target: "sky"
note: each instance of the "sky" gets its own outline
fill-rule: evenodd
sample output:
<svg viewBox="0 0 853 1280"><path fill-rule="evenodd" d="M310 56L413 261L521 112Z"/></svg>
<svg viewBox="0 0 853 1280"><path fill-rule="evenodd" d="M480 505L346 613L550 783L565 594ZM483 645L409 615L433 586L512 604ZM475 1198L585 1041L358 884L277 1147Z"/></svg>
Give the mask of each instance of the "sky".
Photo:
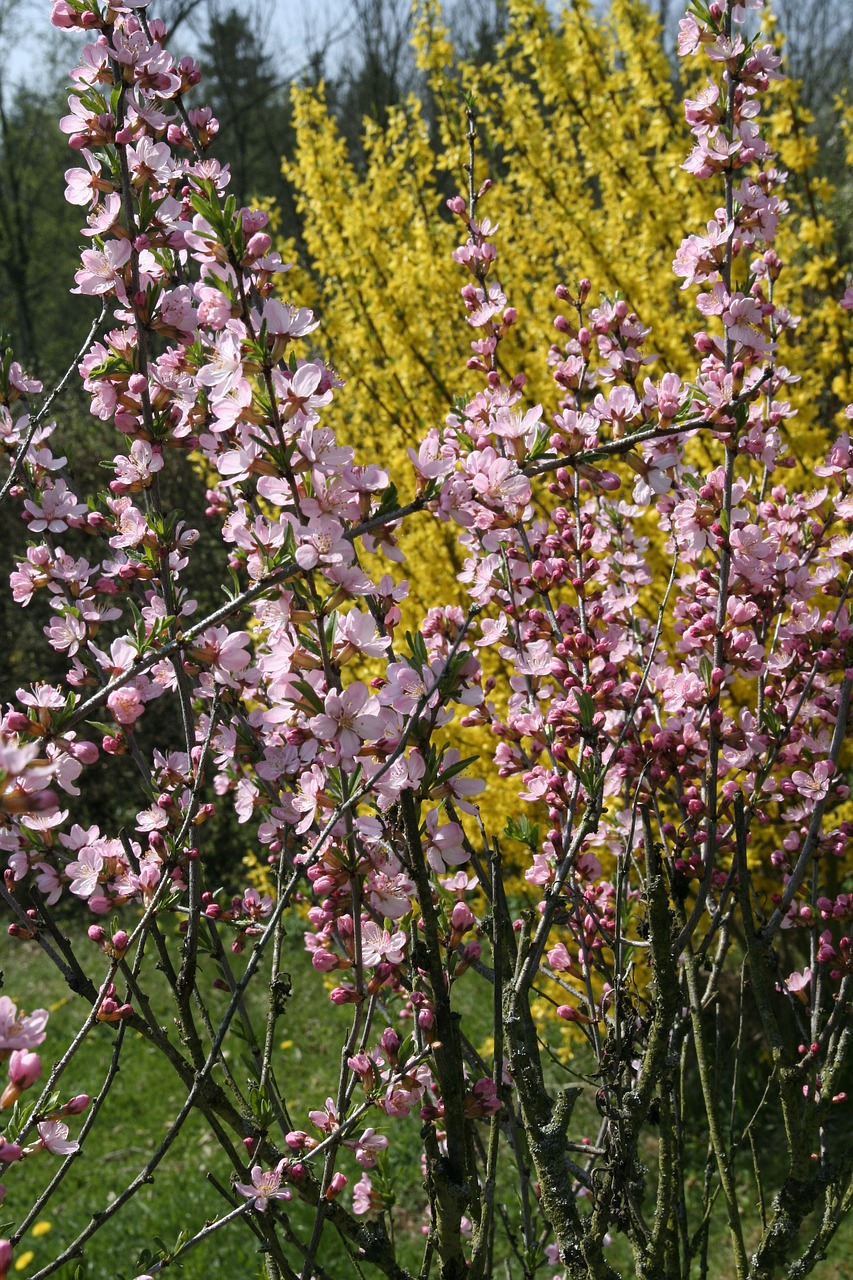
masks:
<svg viewBox="0 0 853 1280"><path fill-rule="evenodd" d="M249 8L255 6L263 22L268 24L270 47L277 52L283 78L297 74L306 63L306 50L330 36L330 64L343 55L351 0L247 0L242 1ZM51 72L52 64L49 49L54 44L69 46L75 37L53 31L49 21L50 0L0 0L0 31L3 26L3 16L13 6L15 14L5 22L8 33L3 41L3 55L0 59L0 74L7 87ZM185 24L178 32L173 50L176 54L195 53L197 49L193 31ZM151 7L151 12L156 15L156 0Z"/></svg>

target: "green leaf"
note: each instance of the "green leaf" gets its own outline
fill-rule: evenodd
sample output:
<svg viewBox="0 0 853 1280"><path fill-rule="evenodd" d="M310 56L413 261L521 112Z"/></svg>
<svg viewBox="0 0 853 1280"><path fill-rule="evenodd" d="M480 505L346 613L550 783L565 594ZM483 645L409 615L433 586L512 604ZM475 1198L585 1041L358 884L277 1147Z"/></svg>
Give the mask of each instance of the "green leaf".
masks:
<svg viewBox="0 0 853 1280"><path fill-rule="evenodd" d="M322 700L312 686L303 680L294 681L294 686L298 691L314 710L318 714L322 714L325 708Z"/></svg>
<svg viewBox="0 0 853 1280"><path fill-rule="evenodd" d="M595 704L591 695L584 691L575 690L575 698L578 708L578 717L582 725L586 728L592 728L595 711Z"/></svg>
<svg viewBox="0 0 853 1280"><path fill-rule="evenodd" d="M511 817L507 819L503 833L506 838L517 841L535 853L539 848L539 824L531 822L525 814L518 817Z"/></svg>
<svg viewBox="0 0 853 1280"><path fill-rule="evenodd" d="M443 783L462 773L470 765L479 763L480 756L470 756L444 768L442 768L436 779L437 784Z"/></svg>
<svg viewBox="0 0 853 1280"><path fill-rule="evenodd" d="M700 674L709 693L712 687L712 672L713 670L711 662L707 655L700 656L699 666Z"/></svg>

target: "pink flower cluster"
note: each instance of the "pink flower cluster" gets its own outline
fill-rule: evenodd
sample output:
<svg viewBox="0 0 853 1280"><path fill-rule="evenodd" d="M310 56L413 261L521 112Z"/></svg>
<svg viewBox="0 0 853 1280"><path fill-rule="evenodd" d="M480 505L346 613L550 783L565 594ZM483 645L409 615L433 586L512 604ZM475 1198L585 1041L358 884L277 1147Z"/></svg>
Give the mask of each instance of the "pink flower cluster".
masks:
<svg viewBox="0 0 853 1280"><path fill-rule="evenodd" d="M416 1114L428 1129L434 1167L450 1154L459 1126L500 1115L513 1074L472 1052L448 1066L442 1044L454 1025L455 984L468 973L489 977L482 942L494 938L500 841L515 849L531 906L508 929L525 939L517 972L549 982L556 1016L601 1048L623 995L622 945L645 946L635 927L647 887L643 811L658 822L673 897L693 910L683 945L700 925L714 931L734 900L739 811L774 847L760 891L767 927L811 930L824 1017L850 968L850 894L839 891L831 870L848 852L853 826L832 816L849 791L838 758L851 694L853 450L842 434L812 483L790 485L781 425L792 413L777 347L796 322L774 296L783 265L773 247L783 182L758 125L760 99L780 60L738 29L739 5L682 20L679 51L709 60L709 83L685 108L695 142L687 170L725 185L725 204L677 251L675 274L700 290L699 371L651 375L650 329L621 296L590 305L591 281L558 287L550 405L529 405L523 375L504 376L497 352L518 317L496 277L495 226L477 212L489 188L448 201L467 237L453 257L471 276L461 292L480 389L411 450L413 500L402 505L386 471L338 441L331 421L342 382L311 345L314 315L280 296L284 264L273 248L265 212L235 205L226 168L204 154L217 122L183 100L200 75L190 58L175 63L143 1L54 0L54 24L89 31L62 126L80 163L67 172L68 200L88 209L77 291L104 300L112 326L79 363L93 414L120 432L107 488L85 500L72 489L44 426L28 440L27 398L41 389L12 364L1 393L0 440L15 462L27 542L11 579L22 608L40 593L51 604L47 640L66 665L64 680L21 689L0 723L0 832L7 902L81 900L96 917L134 907L145 928L161 907L180 912L184 936L230 928L233 952L266 945L299 884L311 967L328 978L330 1000L353 1017L338 1093L308 1115L321 1137L288 1131L285 1152L263 1151L236 1189L259 1215L291 1196L313 1151L331 1152L317 1198L334 1201L348 1181L333 1165L341 1148L365 1171L353 1194L357 1215L380 1210L384 1133L353 1129L356 1085L386 1124ZM436 602L413 633L399 634L407 584L396 576L400 522L420 509L453 526L461 548L460 603ZM224 606L202 619L184 583L200 534L165 504L161 489L194 455L209 478L206 532L234 586ZM204 821L228 803L266 855L280 890L276 900L252 887L227 898L204 880ZM71 797L105 753L139 769L144 797L129 835L76 824L52 787ZM40 1013L22 1021L4 997L12 1091L35 1080ZM504 832L488 831L484 768L514 787L518 805ZM177 703L173 741L147 744L147 707L167 695ZM92 924L88 937L116 967L132 942L126 929ZM454 739L456 717L494 745L488 763L464 758ZM74 1153L59 1112L39 1122L37 1149ZM122 1023L134 1010L106 982L96 1020ZM40 913L21 908L12 933L34 938ZM800 1005L809 984L793 974L786 991ZM668 589L659 582L662 550L674 566Z"/></svg>

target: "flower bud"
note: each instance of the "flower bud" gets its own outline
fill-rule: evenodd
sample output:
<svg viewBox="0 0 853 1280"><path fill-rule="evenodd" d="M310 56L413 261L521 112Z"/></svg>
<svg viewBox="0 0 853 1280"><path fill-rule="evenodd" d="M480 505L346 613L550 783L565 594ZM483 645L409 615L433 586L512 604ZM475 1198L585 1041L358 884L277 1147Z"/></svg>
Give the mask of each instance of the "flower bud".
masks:
<svg viewBox="0 0 853 1280"><path fill-rule="evenodd" d="M353 986L340 986L333 989L330 993L330 999L335 1005L354 1004L362 1003L362 997Z"/></svg>
<svg viewBox="0 0 853 1280"><path fill-rule="evenodd" d="M454 930L464 931L470 928L476 922L473 914L465 902L457 902L454 906L451 915L451 922Z"/></svg>
<svg viewBox="0 0 853 1280"><path fill-rule="evenodd" d="M14 711L10 711L5 718L5 728L15 733L30 732L34 730L39 733L39 726L29 719L29 717L20 712Z"/></svg>
<svg viewBox="0 0 853 1280"><path fill-rule="evenodd" d="M0 1109L5 1109L13 1104L24 1090L32 1086L42 1075L42 1063L38 1054L28 1050L14 1050L11 1055L8 1066L9 1083L0 1098Z"/></svg>
<svg viewBox="0 0 853 1280"><path fill-rule="evenodd" d="M285 1136L285 1141L292 1150L301 1151L316 1145L315 1141L305 1131L290 1131Z"/></svg>
<svg viewBox="0 0 853 1280"><path fill-rule="evenodd" d="M346 1176L340 1172L336 1172L332 1177L325 1193L325 1198L330 1201L336 1199L347 1184L348 1180Z"/></svg>
<svg viewBox="0 0 853 1280"><path fill-rule="evenodd" d="M390 1027L386 1027L380 1038L380 1045L392 1066L396 1065L397 1056L401 1043L400 1038L396 1031Z"/></svg>
<svg viewBox="0 0 853 1280"><path fill-rule="evenodd" d="M75 1096L66 1103L62 1109L64 1115L77 1115L83 1113L88 1107L91 1100L88 1094L83 1093Z"/></svg>

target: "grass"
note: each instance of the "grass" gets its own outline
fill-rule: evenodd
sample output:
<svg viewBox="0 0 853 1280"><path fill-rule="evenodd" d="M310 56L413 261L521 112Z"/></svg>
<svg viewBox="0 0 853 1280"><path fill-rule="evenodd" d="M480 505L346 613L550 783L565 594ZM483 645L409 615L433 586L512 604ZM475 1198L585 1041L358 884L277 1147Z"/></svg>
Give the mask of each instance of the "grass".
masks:
<svg viewBox="0 0 853 1280"><path fill-rule="evenodd" d="M77 1157L61 1187L15 1252L17 1273L26 1278L58 1255L88 1222L92 1213L104 1209L144 1166L184 1102L185 1088L169 1064L137 1033L131 1031L116 1079L81 1155ZM231 1208L204 1174L210 1171L227 1187L231 1168L200 1116L192 1115L149 1184L87 1243L83 1256L57 1271L60 1280L113 1280L117 1275L136 1276L138 1255L158 1237L171 1247L183 1229L193 1232ZM294 1123L311 1131L306 1110L320 1106L338 1078L339 1048L348 1013L318 996L317 981L306 972L307 982L294 982L294 994L277 1029L276 1070L286 1089ZM52 1012L42 1050L45 1072L79 1027L86 1011L83 1002L69 993L60 974L34 944L2 940L0 962L5 971L5 991L25 1008L46 1007ZM254 1238L241 1223L234 1223L185 1256L183 1280L201 1280L218 1267L223 1277L265 1275ZM80 1092L96 1094L107 1070L116 1033L110 1026L96 1025L62 1080L63 1099ZM0 1217L6 1225L20 1219L59 1166L59 1158L45 1153L6 1170L7 1196ZM330 1231L323 1241L323 1262L334 1276L355 1274ZM298 973L310 968L299 938L288 938L285 944L285 963ZM169 1026L168 994L162 981L154 987L153 1005L162 1026ZM250 1077L234 1048L229 1065L244 1086ZM398 1167L393 1172L404 1199L415 1200L416 1187L407 1186ZM418 1120L409 1123L409 1155L419 1146ZM294 1221L310 1221L311 1210L294 1202ZM342 1160L353 1183L360 1175L353 1159ZM212 1003L225 1007L228 994L212 992ZM80 1129L80 1119L70 1120L71 1137Z"/></svg>
<svg viewBox="0 0 853 1280"><path fill-rule="evenodd" d="M120 1070L96 1125L58 1192L16 1250L12 1280L24 1280L61 1253L96 1211L103 1210L143 1167L185 1099L184 1086L155 1048L131 1032ZM159 1237L171 1248L182 1231L194 1232L230 1208L205 1173L211 1172L227 1187L231 1168L200 1116L192 1116L151 1181L88 1242L82 1256L54 1273L62 1280L114 1280L138 1275L140 1254ZM275 1068L296 1125L312 1130L306 1114L336 1088L340 1048L349 1013L323 998L298 935L285 939L284 964L294 974L293 993L277 1029ZM46 1069L75 1033L87 1010L35 944L1 940L0 949L6 992L25 1008L48 1007L52 1012L42 1056ZM415 1116L404 1122L393 1122L394 1140L388 1175L397 1195L396 1217L403 1264L418 1270L423 1245L420 1120ZM182 1258L182 1280L202 1280L217 1274L224 1280L266 1275L254 1238L241 1223L233 1223ZM24 1214L59 1165L59 1159L47 1153L6 1169L7 1198L0 1213L1 1235ZM97 1093L109 1063L115 1031L98 1024L87 1039L61 1083L64 1099L80 1092ZM813 1272L817 1280L853 1280L853 1223L835 1241L833 1257ZM327 1274L337 1280L360 1274L333 1233L327 1229L319 1257ZM717 1216L711 1231L709 1280L729 1280L731 1256L724 1222ZM511 1220L517 1216L517 1175L507 1160L499 1169L500 1195ZM148 976L154 1009L163 1026L170 1027L169 993L153 965ZM582 1097L572 1129L594 1135L599 1124L592 1088ZM476 990L470 986L465 1020L469 1034L488 1034L488 1010L476 1004ZM634 1275L627 1242L617 1236L608 1257L626 1278ZM691 1198L699 1202L705 1153L697 1141ZM228 1064L244 1085L250 1076L235 1047ZM308 1226L313 1211L293 1200L293 1223ZM351 1182L344 1201L361 1172L348 1154L340 1161ZM90 955L95 977L100 953L84 939L80 955ZM764 1135L761 1158L776 1164L771 1136ZM656 1142L651 1136L645 1151L650 1169L656 1166ZM753 1191L743 1182L744 1207L752 1211ZM225 1003L227 995L211 991L211 1000ZM72 1136L80 1129L80 1119L70 1120ZM266 993L262 976L257 986L260 998ZM362 1266L368 1280L380 1273ZM381 1116L365 1117L379 1129ZM260 1027L260 1007L251 1011ZM550 1280L552 1268L539 1273Z"/></svg>

